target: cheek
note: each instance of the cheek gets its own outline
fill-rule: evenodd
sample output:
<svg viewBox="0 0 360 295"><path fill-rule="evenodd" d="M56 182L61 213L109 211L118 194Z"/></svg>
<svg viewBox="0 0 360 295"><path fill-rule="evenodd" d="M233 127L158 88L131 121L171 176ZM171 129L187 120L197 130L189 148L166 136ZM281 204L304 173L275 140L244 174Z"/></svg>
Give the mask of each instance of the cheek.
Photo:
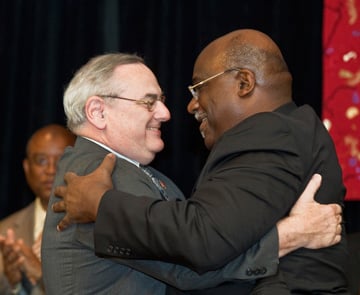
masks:
<svg viewBox="0 0 360 295"><path fill-rule="evenodd" d="M38 192L37 190L41 187L41 184L40 184L44 174L42 170L36 169L29 169L28 173L26 173L26 178L27 182L31 189L35 191L35 193L39 193Z"/></svg>
<svg viewBox="0 0 360 295"><path fill-rule="evenodd" d="M133 119L137 117L133 117L126 115L122 115L117 118L114 118L111 123L111 135L110 137L112 141L115 141L115 139L118 139L131 136L135 131L137 127L137 121Z"/></svg>
<svg viewBox="0 0 360 295"><path fill-rule="evenodd" d="M44 174L44 169L40 167L31 167L27 172L27 177L32 179L36 179L35 180L39 178L40 176Z"/></svg>
<svg viewBox="0 0 360 295"><path fill-rule="evenodd" d="M137 120L131 119L133 120L128 120L125 124L121 124L115 131L116 134L113 134L112 138L116 138L120 139L121 142L126 143L126 145L131 147L132 146L138 150L139 146L144 146L144 142L146 139L146 125L143 121L139 120Z"/></svg>
<svg viewBox="0 0 360 295"><path fill-rule="evenodd" d="M215 142L228 128L229 123L231 119L228 114L224 109L218 108L219 109L214 109L208 114L209 122L208 121L209 126L212 131Z"/></svg>

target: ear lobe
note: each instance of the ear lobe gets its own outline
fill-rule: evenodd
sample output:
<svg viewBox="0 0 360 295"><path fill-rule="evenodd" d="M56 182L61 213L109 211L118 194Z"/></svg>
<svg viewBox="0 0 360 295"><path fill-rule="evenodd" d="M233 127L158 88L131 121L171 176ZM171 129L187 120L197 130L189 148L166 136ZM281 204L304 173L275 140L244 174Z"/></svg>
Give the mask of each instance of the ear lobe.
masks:
<svg viewBox="0 0 360 295"><path fill-rule="evenodd" d="M102 130L105 126L105 120L104 111L105 103L103 99L99 97L95 96L89 97L85 105L85 111L86 117L89 122L90 123L96 127Z"/></svg>

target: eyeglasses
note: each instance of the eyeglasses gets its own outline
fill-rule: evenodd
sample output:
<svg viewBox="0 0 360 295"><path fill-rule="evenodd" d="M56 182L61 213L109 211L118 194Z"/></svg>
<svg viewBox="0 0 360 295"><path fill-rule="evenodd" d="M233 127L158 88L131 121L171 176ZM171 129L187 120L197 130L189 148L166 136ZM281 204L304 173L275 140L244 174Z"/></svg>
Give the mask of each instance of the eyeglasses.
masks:
<svg viewBox="0 0 360 295"><path fill-rule="evenodd" d="M27 157L29 160L31 162L37 166L44 167L49 166L51 163L55 165L55 166L59 159L59 155L58 157L50 156L43 154L35 154Z"/></svg>
<svg viewBox="0 0 360 295"><path fill-rule="evenodd" d="M139 104L145 105L149 112L153 111L155 106L156 102L159 101L165 104L166 97L163 95L158 96L154 94L149 94L144 97L145 98L138 99L134 99L126 98L114 95L98 95L96 96L102 97L106 97L111 98L124 100L136 102L134 103Z"/></svg>
<svg viewBox="0 0 360 295"><path fill-rule="evenodd" d="M189 91L190 91L192 96L197 100L199 96L198 89L196 89L215 78L220 76L228 72L233 71L238 71L242 69L240 68L230 68L232 69L228 69L214 75L199 82L194 85L188 86Z"/></svg>

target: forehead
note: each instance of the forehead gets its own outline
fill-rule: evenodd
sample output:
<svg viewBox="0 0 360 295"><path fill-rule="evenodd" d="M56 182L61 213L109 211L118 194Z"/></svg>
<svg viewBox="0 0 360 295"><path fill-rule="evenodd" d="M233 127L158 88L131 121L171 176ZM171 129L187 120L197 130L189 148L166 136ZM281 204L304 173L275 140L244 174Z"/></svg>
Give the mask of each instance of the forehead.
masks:
<svg viewBox="0 0 360 295"><path fill-rule="evenodd" d="M70 144L65 138L61 136L57 136L50 133L42 133L44 134L39 134L32 139L29 143L28 150L29 155L38 154L57 154L62 153L65 147Z"/></svg>
<svg viewBox="0 0 360 295"><path fill-rule="evenodd" d="M113 78L113 83L116 83L115 87L121 89L123 93L130 93L130 92L134 95L139 94L137 95L143 94L144 90L148 93L153 93L157 94L161 92L161 89L157 80L153 72L144 64L138 63L139 64L134 64L120 65L115 68Z"/></svg>
<svg viewBox="0 0 360 295"><path fill-rule="evenodd" d="M223 70L224 68L224 62L225 62L223 53L222 48L219 43L214 42L209 45L200 53L195 62L194 67L194 76L205 76L214 74Z"/></svg>

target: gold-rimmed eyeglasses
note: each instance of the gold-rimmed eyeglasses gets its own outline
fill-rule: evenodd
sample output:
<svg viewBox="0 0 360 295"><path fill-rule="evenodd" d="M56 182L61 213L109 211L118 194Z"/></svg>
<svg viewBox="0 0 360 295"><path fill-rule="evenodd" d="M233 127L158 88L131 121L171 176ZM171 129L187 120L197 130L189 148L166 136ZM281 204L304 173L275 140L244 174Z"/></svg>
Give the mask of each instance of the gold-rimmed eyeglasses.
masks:
<svg viewBox="0 0 360 295"><path fill-rule="evenodd" d="M238 71L242 69L240 68L230 68L207 78L193 85L188 86L188 88L193 98L194 98L197 100L199 96L198 90L200 86L202 86L215 78L220 76L228 72L233 71Z"/></svg>
<svg viewBox="0 0 360 295"><path fill-rule="evenodd" d="M148 94L143 98L138 99L134 99L122 97L115 95L103 95L99 94L95 96L103 97L125 100L135 102L136 104L140 104L145 105L148 110L150 112L154 110L155 105L157 101L159 101L165 104L166 97L164 96L166 95L160 95L160 96L153 94Z"/></svg>

